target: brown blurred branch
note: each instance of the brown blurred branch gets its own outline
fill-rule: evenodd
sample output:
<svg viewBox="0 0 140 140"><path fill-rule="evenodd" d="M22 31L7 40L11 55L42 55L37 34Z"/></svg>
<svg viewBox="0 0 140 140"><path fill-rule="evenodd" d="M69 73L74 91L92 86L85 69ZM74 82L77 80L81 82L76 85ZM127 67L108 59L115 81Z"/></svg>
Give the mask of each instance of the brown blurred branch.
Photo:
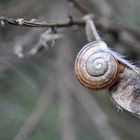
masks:
<svg viewBox="0 0 140 140"><path fill-rule="evenodd" d="M117 135L115 131L110 125L108 120L106 116L102 111L94 98L94 97L90 96L92 95L87 92L86 94L82 89L82 92L80 92L80 95L76 94L74 94L82 106L85 110L86 112L89 116L92 122L95 124L98 131L105 140L121 140L119 136Z"/></svg>
<svg viewBox="0 0 140 140"><path fill-rule="evenodd" d="M122 40L120 37L122 34L122 32L124 32L132 37L130 38L132 39L124 38L123 37L123 42L127 47L128 44L132 44L135 48L139 48L140 40L139 42L140 34L140 30L134 28L124 24L118 22L113 20L102 18L98 18L91 14L92 15L91 17L94 21L95 24L97 28L105 32L109 32L110 33L116 37L115 39L119 42L121 42ZM84 27L86 22L85 18L86 14L85 16L79 18L78 17L76 18L72 16L69 17L69 18L61 20L62 21L51 22L43 21L39 21L35 19L29 20L27 20L20 18L15 19L6 17L0 17L0 21L2 25L7 25L5 24L20 26L30 27L45 28L50 28L54 29L67 27L71 27L77 25L75 26L80 26ZM135 38L135 43L134 41Z"/></svg>
<svg viewBox="0 0 140 140"><path fill-rule="evenodd" d="M22 18L13 19L13 18L4 17L0 17L0 21L2 25L10 24L11 25L21 26L30 27L47 28L59 28L70 27L76 25L80 26L84 26L86 21L85 20L85 16L84 16L80 18L75 18L71 16L67 19L64 19L60 21L52 22L42 21L38 21L34 19L30 20L26 20ZM96 17L92 14L91 14L95 23L96 26L101 29L105 31L107 31L113 33L120 33L122 31L126 31L133 34L138 37L140 37L140 31L137 30L128 26L117 22L113 20L104 19L100 18L101 19L95 18Z"/></svg>
<svg viewBox="0 0 140 140"><path fill-rule="evenodd" d="M2 25L7 25L5 24L20 26L30 27L47 28L59 28L70 27L75 25L80 26L84 26L85 24L85 20L84 16L80 18L75 18L71 16L67 19L64 19L60 21L52 22L42 21L38 21L35 19L30 20L26 20L22 18L13 19L13 18L4 17L0 17L0 21ZM97 27L109 32L118 33L122 31L123 30L124 32L124 30L137 36L140 37L140 31L131 27L130 26L119 23L118 23L115 21L102 18L99 19L94 17L93 15L95 21L94 22Z"/></svg>
<svg viewBox="0 0 140 140"><path fill-rule="evenodd" d="M78 0L69 0L69 2L73 4L78 10L80 10L81 13L85 14L89 13L89 12L88 8L84 5Z"/></svg>
<svg viewBox="0 0 140 140"><path fill-rule="evenodd" d="M107 18L113 17L114 13L113 9L112 8L109 3L105 0L90 0L87 2L91 2L91 4L95 5L97 9L98 9L102 16L105 16ZM87 7L79 0L69 0L75 7L76 8L81 12L81 13L86 14L91 12L91 10Z"/></svg>
<svg viewBox="0 0 140 140"><path fill-rule="evenodd" d="M62 140L76 140L75 131L74 122L73 115L74 111L73 113L72 103L73 105L72 101L72 97L68 92L67 86L66 86L64 82L59 82L58 84L59 96L60 100L59 98L60 114L60 129ZM60 77L61 79L61 76Z"/></svg>
<svg viewBox="0 0 140 140"><path fill-rule="evenodd" d="M8 24L12 25L21 26L32 27L47 28L55 28L53 27L57 28L70 27L68 26L78 25L80 26L85 24L85 22L86 21L82 20L82 18L74 19L73 17L69 17L69 18L65 20L60 20L63 22L54 22L38 21L34 19L28 21L22 18L13 19L13 18L4 17L0 17L1 24L4 25Z"/></svg>
<svg viewBox="0 0 140 140"><path fill-rule="evenodd" d="M49 106L52 100L53 96L54 88L53 90L52 86L48 85L47 86L44 91L40 96L38 99L34 109L33 110L29 116L25 121L23 125L19 130L19 131L14 138L14 140L24 140L28 138L30 134L34 131L40 122L45 112Z"/></svg>

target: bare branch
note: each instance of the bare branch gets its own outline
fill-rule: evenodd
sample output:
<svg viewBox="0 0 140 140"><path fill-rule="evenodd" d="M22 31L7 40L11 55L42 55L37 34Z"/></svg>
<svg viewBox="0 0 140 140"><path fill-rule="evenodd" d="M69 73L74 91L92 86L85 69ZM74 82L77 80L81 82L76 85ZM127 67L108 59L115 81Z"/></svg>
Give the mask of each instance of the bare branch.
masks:
<svg viewBox="0 0 140 140"><path fill-rule="evenodd" d="M3 26L5 23L5 25L8 24L19 26L32 27L47 28L54 28L54 27L58 28L67 27L75 25L83 25L84 23L84 22L81 18L77 19L69 18L65 20L62 20L62 22L52 22L42 21L38 21L34 19L29 20L29 21L22 18L13 19L13 18L4 17L0 17L0 20Z"/></svg>
<svg viewBox="0 0 140 140"><path fill-rule="evenodd" d="M23 125L19 131L14 138L14 140L23 140L27 139L27 138L35 129L39 123L44 114L46 110L49 106L49 105L52 100L53 91L54 89L49 85L48 84L44 91L40 96L39 99L38 99L34 109L29 116L25 121ZM47 94L48 93L50 94Z"/></svg>
<svg viewBox="0 0 140 140"><path fill-rule="evenodd" d="M61 128L60 126L61 130L60 129L62 140L76 140L74 125L73 113L72 102L72 96L68 93L67 84L66 86L64 82L59 82L58 84L59 94L60 102L59 100L60 112L60 122Z"/></svg>
<svg viewBox="0 0 140 140"><path fill-rule="evenodd" d="M90 11L86 8L88 7L86 7L78 0L69 0L70 4L71 3L79 10L84 14L90 13L88 12Z"/></svg>
<svg viewBox="0 0 140 140"><path fill-rule="evenodd" d="M80 95L76 94L74 94L78 100L89 116L92 122L95 124L98 131L105 140L120 140L119 136L117 135L115 131L109 124L107 117L102 111L96 101L88 92L86 94L86 92L82 90L82 92L80 92Z"/></svg>
<svg viewBox="0 0 140 140"><path fill-rule="evenodd" d="M21 26L30 27L47 28L59 28L70 27L75 25L80 26L85 26L85 16L84 16L80 18L75 18L71 16L67 19L61 20L61 22L59 21L54 22L40 21L34 19L28 20L22 19L24 18L19 18L15 19L6 17L0 17L0 21L2 25L10 24L11 25ZM124 32L124 30L137 36L140 37L140 31L131 27L130 26L119 23L113 20L107 20L103 18L98 18L94 16L93 15L95 24L98 28L100 28L106 31L114 33L114 32L117 33L121 32L123 30Z"/></svg>
<svg viewBox="0 0 140 140"><path fill-rule="evenodd" d="M2 26L6 25L7 24L19 26L29 27L46 28L58 28L71 27L76 25L77 26L84 27L86 22L85 20L85 16L88 16L86 15L84 16L79 18L75 18L71 16L66 19L59 21L51 22L43 21L39 21L34 19L30 20L27 20L20 18L15 19L6 17L0 17L0 21ZM112 34L113 35L117 35L118 38L120 43L122 41L119 37L121 36L122 32L124 32L129 35L137 41L134 42L138 42L137 44L133 42L135 41L132 39L123 38L123 43L127 46L129 45L127 44L131 44L136 47L134 48L139 48L140 40L139 42L140 34L140 30L134 28L124 24L118 22L118 21L106 19L104 18L99 18L95 17L92 13L93 17L92 19L93 19L96 26L96 27L104 32L107 32ZM31 55L35 54L41 50L42 50L42 47L35 47L35 49L34 49L26 55L32 56ZM17 51L17 52L21 58L22 57L25 55L22 55L22 48L18 48Z"/></svg>

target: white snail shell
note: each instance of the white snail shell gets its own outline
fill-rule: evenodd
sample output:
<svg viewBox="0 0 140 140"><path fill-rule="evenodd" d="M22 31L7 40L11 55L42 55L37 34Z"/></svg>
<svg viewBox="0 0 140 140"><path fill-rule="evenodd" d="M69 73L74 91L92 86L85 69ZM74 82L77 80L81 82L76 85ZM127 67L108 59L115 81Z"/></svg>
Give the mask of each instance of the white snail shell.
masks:
<svg viewBox="0 0 140 140"><path fill-rule="evenodd" d="M83 85L88 88L93 89L98 89L107 88L113 85L116 81L117 80L120 68L119 62L117 61L113 55L108 52L105 51L107 47L106 43L102 41L97 41L90 43L83 47L78 54L76 58L75 65L75 70L76 76L82 85Z"/></svg>

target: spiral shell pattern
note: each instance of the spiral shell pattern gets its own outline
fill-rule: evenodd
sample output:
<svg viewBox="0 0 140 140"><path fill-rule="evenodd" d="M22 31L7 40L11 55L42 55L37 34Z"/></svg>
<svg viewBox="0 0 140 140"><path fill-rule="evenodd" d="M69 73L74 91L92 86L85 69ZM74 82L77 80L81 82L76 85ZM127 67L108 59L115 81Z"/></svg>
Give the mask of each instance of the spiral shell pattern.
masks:
<svg viewBox="0 0 140 140"><path fill-rule="evenodd" d="M118 77L119 71L119 64L117 60L109 53L102 48L107 47L105 43L102 41L100 42L96 42L90 43L83 47L76 57L75 66L75 70L76 76L82 85L83 85L88 88L93 89L100 89L107 88L114 84L116 81ZM99 46L102 45L102 47Z"/></svg>

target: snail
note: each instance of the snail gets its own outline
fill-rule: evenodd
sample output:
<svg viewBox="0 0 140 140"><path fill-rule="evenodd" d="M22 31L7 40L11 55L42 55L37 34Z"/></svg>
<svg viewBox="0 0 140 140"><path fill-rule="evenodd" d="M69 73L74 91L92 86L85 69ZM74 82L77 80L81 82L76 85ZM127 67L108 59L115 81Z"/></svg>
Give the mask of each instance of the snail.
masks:
<svg viewBox="0 0 140 140"><path fill-rule="evenodd" d="M75 63L75 72L78 79L82 85L88 88L93 89L100 89L104 88L109 87L117 80L120 69L120 65L119 63L112 54L104 50L108 48L107 47L106 44L102 41L96 41L92 43L90 43L88 44L83 47L78 54Z"/></svg>
<svg viewBox="0 0 140 140"><path fill-rule="evenodd" d="M108 48L107 44L101 39L97 32L94 24L90 16L90 19L89 16L85 18L86 24L86 31L87 37L90 43L89 43L82 48L78 54L75 61L75 71L77 79L78 79L83 86L93 90L106 88L110 88L118 79L120 71L122 66L125 66L131 69L136 72L138 72L136 67L129 62L130 61L125 60L122 56Z"/></svg>

